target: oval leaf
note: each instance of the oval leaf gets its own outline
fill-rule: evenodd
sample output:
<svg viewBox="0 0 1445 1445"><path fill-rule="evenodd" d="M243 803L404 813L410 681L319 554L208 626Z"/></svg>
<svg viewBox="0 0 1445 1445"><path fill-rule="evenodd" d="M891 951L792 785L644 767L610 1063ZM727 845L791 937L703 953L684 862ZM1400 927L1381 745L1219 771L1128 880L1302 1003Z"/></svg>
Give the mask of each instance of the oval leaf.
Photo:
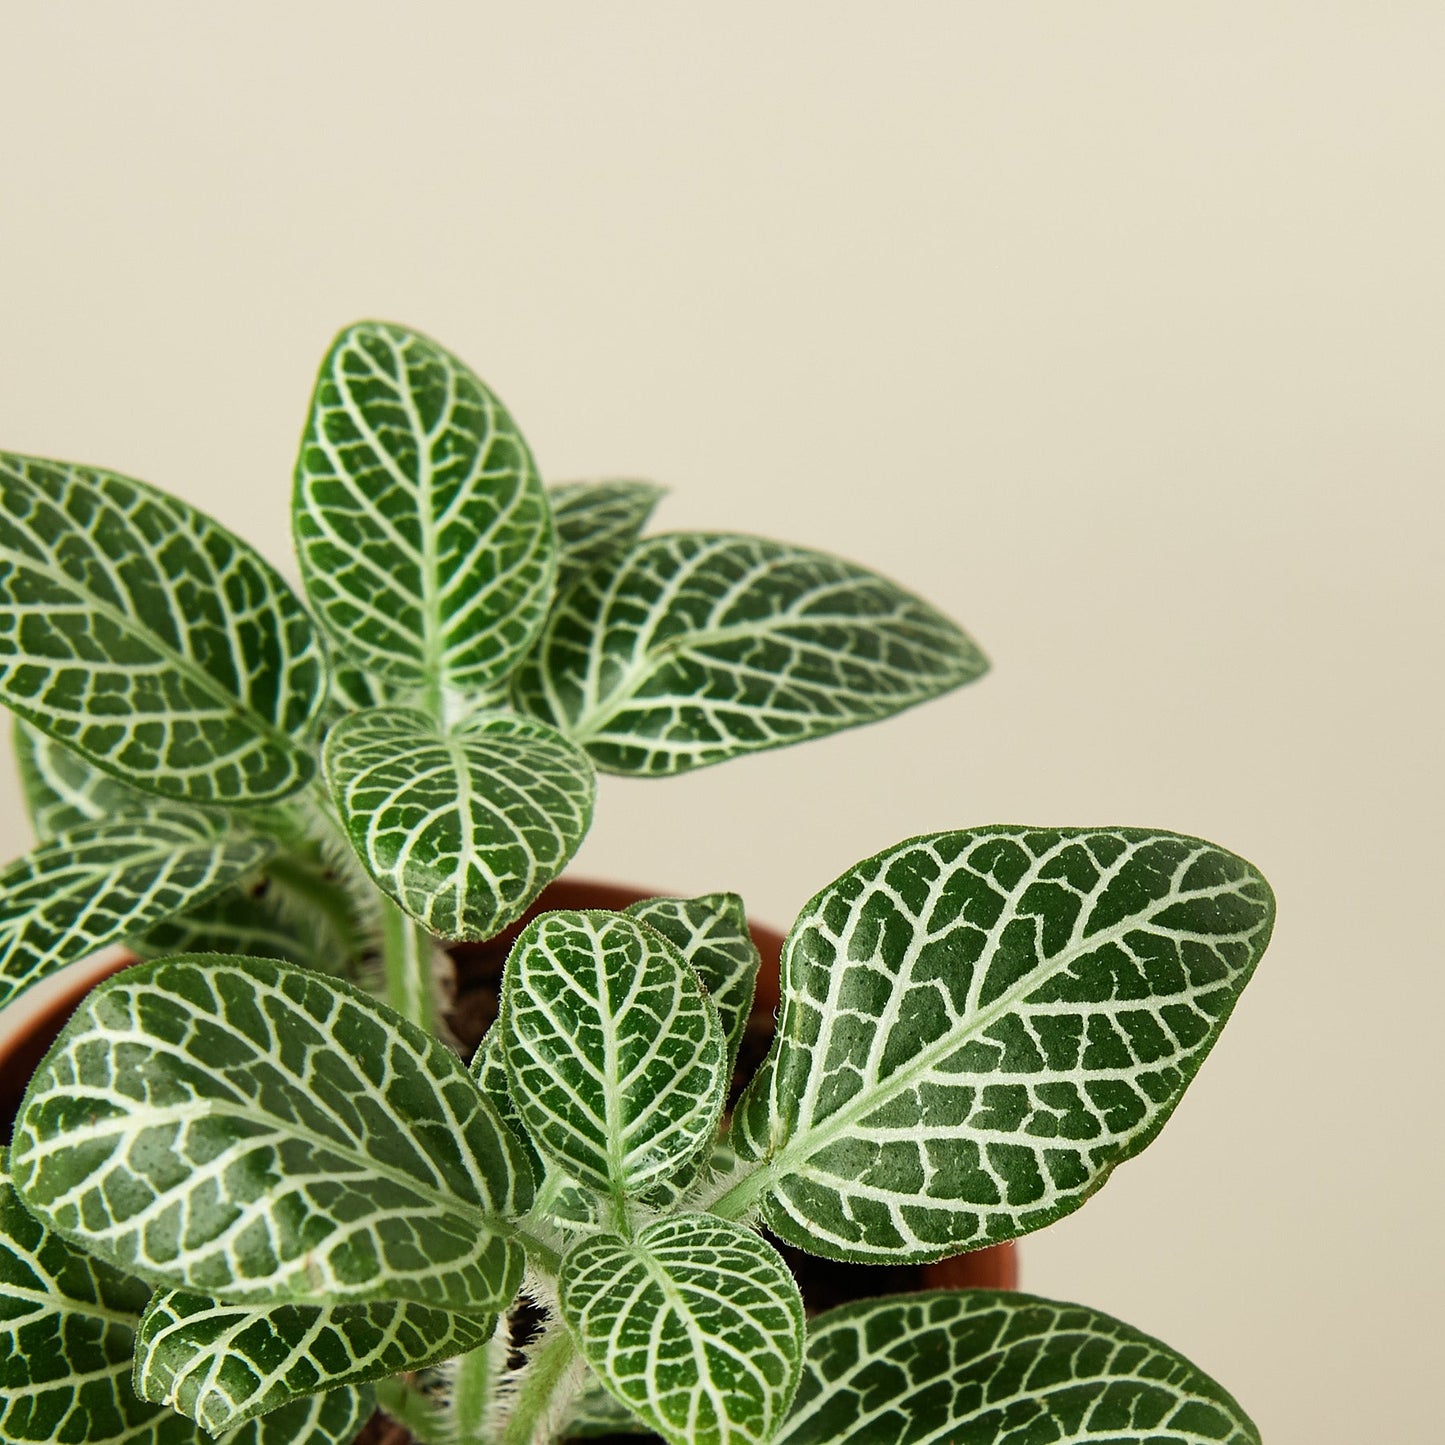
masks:
<svg viewBox="0 0 1445 1445"><path fill-rule="evenodd" d="M0 1005L58 969L111 943L134 935L206 899L263 863L276 845L255 835L218 836L216 825L204 815L176 812L83 824L33 850L0 871Z"/></svg>
<svg viewBox="0 0 1445 1445"><path fill-rule="evenodd" d="M654 931L623 915L595 911L544 913L521 933L507 962L498 1020L512 1101L534 1140L575 1178L617 1198L642 1193L697 1155L714 1135L723 1104L725 1046L716 1010L674 947Z"/></svg>
<svg viewBox="0 0 1445 1445"><path fill-rule="evenodd" d="M556 550L548 505L525 441L502 404L466 366L432 340L393 324L365 321L341 332L321 366L297 466L293 526L307 592L327 628L347 654L370 673L417 687L476 692L506 675L533 642L552 596Z"/></svg>
<svg viewBox="0 0 1445 1445"><path fill-rule="evenodd" d="M422 1367L482 1346L494 1331L496 1316L465 1316L409 1303L375 1303L325 1307L283 1306L251 1311L182 1290L157 1294L140 1321L135 1352L134 1385L140 1398L178 1410L213 1435L309 1395Z"/></svg>
<svg viewBox="0 0 1445 1445"><path fill-rule="evenodd" d="M1108 1440L1113 1445L1259 1445L1258 1433L1233 1399L1193 1365L1163 1344L1097 1311L1012 1293L968 1289L861 1301L827 1312L810 1323L805 1369L795 1405L777 1445L1054 1445L1084 1445Z"/></svg>
<svg viewBox="0 0 1445 1445"><path fill-rule="evenodd" d="M1244 860L1200 840L1148 830L998 828L932 835L907 841L856 866L809 902L782 951L783 1008L773 1050L738 1106L732 1142L765 1166L718 1204L724 1214L761 1191L763 1219L777 1236L811 1252L842 1259L927 1260L1023 1234L1073 1210L1158 1131L1209 1050L1265 947L1273 921L1273 895Z"/></svg>
<svg viewBox="0 0 1445 1445"><path fill-rule="evenodd" d="M527 718L494 714L461 733L439 736L421 714L397 708L356 713L336 726L325 740L324 767L331 791L354 848L373 878L405 911L438 937L477 940L491 937L519 915L574 854L591 823L596 779L586 755L551 728Z"/></svg>
<svg viewBox="0 0 1445 1445"><path fill-rule="evenodd" d="M462 1312L490 1312L509 1304L521 1279L522 1249L506 1237L507 1223L529 1207L532 1190L528 1163L453 1053L364 993L344 983L276 962L206 954L165 960L127 970L90 993L32 1080L11 1153L16 1186L28 1206L58 1232L147 1280L254 1305L407 1300Z"/></svg>
<svg viewBox="0 0 1445 1445"><path fill-rule="evenodd" d="M654 484L635 480L601 480L552 485L546 490L556 530L558 553L556 588L559 595L593 565L630 546L640 534L666 490Z"/></svg>
<svg viewBox="0 0 1445 1445"><path fill-rule="evenodd" d="M681 1215L657 1221L632 1241L604 1234L578 1244L565 1257L559 1278L560 1310L584 1357L617 1400L675 1445L763 1445L773 1439L797 1387L804 1336L803 1304L795 1282L777 1252L750 1231L707 1215Z"/></svg>
<svg viewBox="0 0 1445 1445"><path fill-rule="evenodd" d="M108 471L0 453L0 698L15 711L96 765L144 791L197 802L254 802L288 795L310 779L310 755L292 739L307 733L323 698L324 673L320 645L306 613L276 572L239 539L181 501Z"/></svg>
<svg viewBox="0 0 1445 1445"><path fill-rule="evenodd" d="M763 539L731 535L675 534L645 539L618 561L604 563L583 577L556 606L536 651L517 675L516 697L527 710L554 723L584 746L601 769L622 774L667 775L878 720L970 681L984 673L988 662L967 635L925 603L872 572L832 557Z"/></svg>

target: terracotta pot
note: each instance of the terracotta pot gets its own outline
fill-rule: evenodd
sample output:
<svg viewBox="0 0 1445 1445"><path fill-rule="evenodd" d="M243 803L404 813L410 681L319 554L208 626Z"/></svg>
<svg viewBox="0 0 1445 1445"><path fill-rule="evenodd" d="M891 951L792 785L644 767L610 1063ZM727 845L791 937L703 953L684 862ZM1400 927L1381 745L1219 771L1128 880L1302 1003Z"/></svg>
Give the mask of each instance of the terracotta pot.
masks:
<svg viewBox="0 0 1445 1445"><path fill-rule="evenodd" d="M847 1265L782 1248L797 1275L811 1310L822 1309L850 1299L929 1288L1017 1288L1017 1264L1014 1246L1008 1242L922 1266ZM524 917L486 944L455 944L451 950L457 971L457 1000L448 1021L465 1049L474 1047L495 1015L502 965L518 933L535 914L554 909L620 909L650 894L625 886L564 878L547 887ZM120 950L112 950L89 961L31 1015L27 1030L0 1039L0 1136L7 1140L31 1073L90 987L132 960ZM750 1066L760 1059L770 1039L778 1000L781 933L750 923L751 932L762 957L758 987L742 1055Z"/></svg>

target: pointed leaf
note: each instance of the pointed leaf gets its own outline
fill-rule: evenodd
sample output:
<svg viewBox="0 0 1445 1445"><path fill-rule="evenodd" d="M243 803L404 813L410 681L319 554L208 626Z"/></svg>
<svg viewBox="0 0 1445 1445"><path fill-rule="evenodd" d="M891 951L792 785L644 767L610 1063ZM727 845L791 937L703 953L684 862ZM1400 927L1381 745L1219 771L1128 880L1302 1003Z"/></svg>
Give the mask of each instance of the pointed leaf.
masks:
<svg viewBox="0 0 1445 1445"><path fill-rule="evenodd" d="M432 933L445 938L486 939L517 918L571 858L591 823L596 778L585 755L553 729L530 719L494 713L462 733L438 735L422 714L396 708L356 713L339 723L325 740L324 765L331 792L356 852L379 886Z"/></svg>
<svg viewBox="0 0 1445 1445"><path fill-rule="evenodd" d="M630 546L637 539L666 490L654 484L635 480L603 480L552 485L547 491L557 535L558 555L556 590L559 595L593 565Z"/></svg>
<svg viewBox="0 0 1445 1445"><path fill-rule="evenodd" d="M1259 1434L1230 1396L1180 1355L1130 1327L1096 1311L1013 1293L971 1290L915 1294L861 1301L825 1313L810 1323L805 1370L795 1405L777 1445L1023 1445L1156 1445L1259 1445Z"/></svg>
<svg viewBox="0 0 1445 1445"><path fill-rule="evenodd" d="M111 943L129 937L200 902L257 867L274 851L274 843L251 834L223 835L205 815L174 810L153 816L83 824L33 850L0 871L0 1006L54 971Z"/></svg>
<svg viewBox="0 0 1445 1445"><path fill-rule="evenodd" d="M533 1191L527 1161L450 1050L361 991L334 979L272 961L208 955L163 960L127 970L90 993L34 1077L16 1133L11 1162L19 1194L54 1230L149 1281L255 1305L406 1300L461 1312L490 1312L509 1304L521 1278L522 1248L507 1238L508 1221L526 1211Z"/></svg>
<svg viewBox="0 0 1445 1445"><path fill-rule="evenodd" d="M1200 840L1144 830L995 827L914 838L857 865L808 903L783 946L783 1006L773 1050L737 1107L731 1141L745 1157L764 1160L764 1168L717 1206L724 1214L761 1189L763 1220L778 1237L808 1251L842 1259L927 1260L1024 1233L1073 1210L1158 1131L1212 1045L1268 940L1274 910L1268 886L1248 862Z"/></svg>
<svg viewBox="0 0 1445 1445"><path fill-rule="evenodd" d="M680 1215L655 1222L631 1241L608 1235L595 1236L570 1249L559 1276L560 1310L584 1357L617 1400L675 1445L763 1445L774 1437L797 1387L804 1339L803 1305L795 1282L777 1252L750 1231L707 1215Z"/></svg>
<svg viewBox="0 0 1445 1445"><path fill-rule="evenodd" d="M694 969L716 1006L728 1046L726 1074L730 1076L751 1008L760 958L749 930L743 900L734 893L714 893L691 899L656 898L641 900L623 910L663 935L678 948L686 962Z"/></svg>
<svg viewBox="0 0 1445 1445"><path fill-rule="evenodd" d="M0 453L0 700L97 766L144 791L196 802L251 802L288 795L307 781L313 764L295 739L306 734L322 701L324 674L319 641L302 607L273 569L231 533L182 502L113 472Z"/></svg>
<svg viewBox="0 0 1445 1445"><path fill-rule="evenodd" d="M875 573L822 554L747 536L675 534L644 539L621 559L600 564L558 601L537 649L518 673L515 689L519 703L580 742L603 771L650 775L671 774L877 720L975 679L988 665L971 639L928 605Z"/></svg>
<svg viewBox="0 0 1445 1445"><path fill-rule="evenodd" d="M374 1303L325 1307L278 1306L265 1310L249 1310L182 1290L159 1293L150 1303L138 1329L134 1386L141 1398L179 1410L214 1435L308 1395L419 1368L480 1347L492 1335L496 1316L465 1316L409 1303Z"/></svg>
<svg viewBox="0 0 1445 1445"><path fill-rule="evenodd" d="M135 789L90 764L83 758L18 717L13 722L13 742L25 805L36 837L42 844L78 825L126 815L150 814L154 809L155 797Z"/></svg>
<svg viewBox="0 0 1445 1445"><path fill-rule="evenodd" d="M475 692L506 675L535 638L552 595L556 549L547 501L526 443L500 402L465 365L430 339L396 325L366 321L341 332L322 364L298 461L293 522L307 592L327 628L350 657L369 673L413 686Z"/></svg>
<svg viewBox="0 0 1445 1445"><path fill-rule="evenodd" d="M577 1179L615 1197L639 1194L672 1173L704 1148L715 1132L725 1095L724 1042L716 1010L675 948L660 935L622 914L595 911L549 913L535 919L519 936L505 968L499 1022L512 1101L535 1141Z"/></svg>

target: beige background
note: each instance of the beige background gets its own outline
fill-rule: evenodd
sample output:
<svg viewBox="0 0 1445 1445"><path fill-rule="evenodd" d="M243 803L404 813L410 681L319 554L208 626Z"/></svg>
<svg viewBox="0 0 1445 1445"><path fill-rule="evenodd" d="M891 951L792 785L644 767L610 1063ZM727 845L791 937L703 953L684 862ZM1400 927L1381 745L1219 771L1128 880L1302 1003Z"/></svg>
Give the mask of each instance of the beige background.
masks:
<svg viewBox="0 0 1445 1445"><path fill-rule="evenodd" d="M1441 1304L1441 663L1445 335L1445 9L1439 3L1251 4L677 6L673 5L5 4L0 13L0 443L14 449L103 463L177 490L283 559L289 471L313 368L334 329L365 314L407 321L457 349L504 394L552 480L610 471L669 483L663 525L761 531L834 550L901 578L969 625L997 662L984 683L891 723L669 783L606 782L584 870L680 890L737 888L760 917L784 925L810 893L858 858L916 831L994 821L1157 824L1211 836L1258 862L1281 898L1277 940L1225 1038L1160 1141L1084 1210L1026 1244L1026 1287L1104 1307L1173 1342L1235 1390L1273 1442L1436 1441ZM5 777L0 826L12 852L27 845L13 782Z"/></svg>

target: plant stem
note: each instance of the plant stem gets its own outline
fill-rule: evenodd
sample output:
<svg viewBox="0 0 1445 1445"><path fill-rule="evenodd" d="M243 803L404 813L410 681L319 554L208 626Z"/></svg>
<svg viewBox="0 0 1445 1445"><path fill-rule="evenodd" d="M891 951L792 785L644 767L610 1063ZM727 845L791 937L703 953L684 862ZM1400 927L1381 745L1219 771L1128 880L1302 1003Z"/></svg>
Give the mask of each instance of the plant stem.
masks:
<svg viewBox="0 0 1445 1445"><path fill-rule="evenodd" d="M344 887L328 878L323 869L292 855L283 853L275 856L264 865L262 871L288 892L301 899L329 921L338 937L344 940L349 954L354 953L359 947L357 920L349 898Z"/></svg>
<svg viewBox="0 0 1445 1445"><path fill-rule="evenodd" d="M386 897L382 909L382 941L387 1003L409 1020L434 1034L436 1020L431 978L431 938L428 932L404 913L393 901Z"/></svg>
<svg viewBox="0 0 1445 1445"><path fill-rule="evenodd" d="M554 1324L532 1353L518 1387L510 1417L498 1440L498 1445L545 1445L553 1439L562 1422L557 1418L575 1385L577 1357L575 1346L567 1332Z"/></svg>

